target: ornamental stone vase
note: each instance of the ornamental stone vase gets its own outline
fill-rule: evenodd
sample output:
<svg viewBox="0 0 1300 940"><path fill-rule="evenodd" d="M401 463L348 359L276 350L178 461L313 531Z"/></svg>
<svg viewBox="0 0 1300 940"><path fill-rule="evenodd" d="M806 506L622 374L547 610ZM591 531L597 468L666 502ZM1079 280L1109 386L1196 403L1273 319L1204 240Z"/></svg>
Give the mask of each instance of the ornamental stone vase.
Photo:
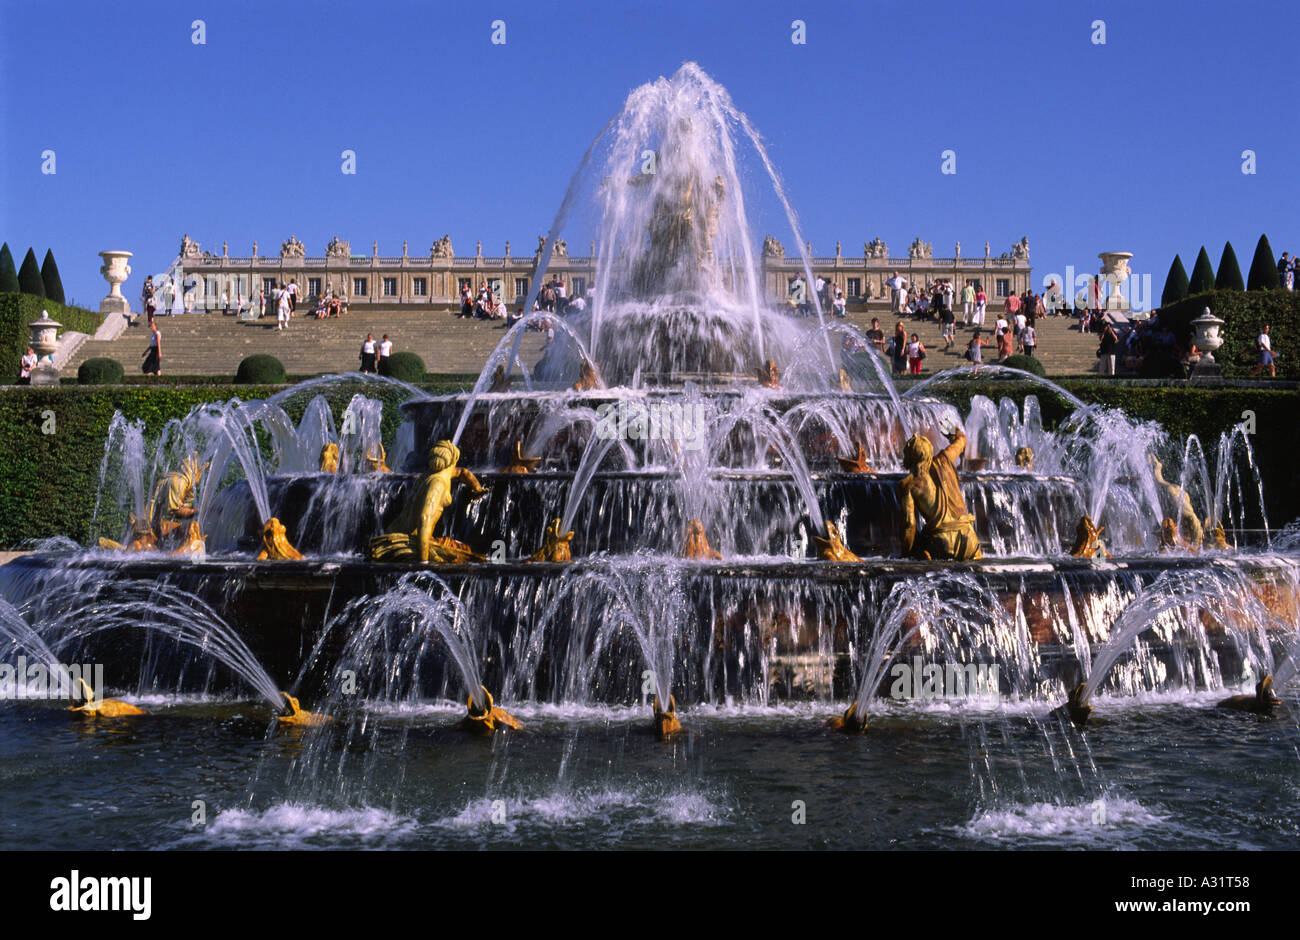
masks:
<svg viewBox="0 0 1300 940"><path fill-rule="evenodd" d="M1220 331L1225 321L1213 315L1209 307L1205 307L1203 314L1189 323L1195 331L1194 342L1198 349L1202 351L1202 361L1208 363L1215 363L1213 353L1222 345L1223 341Z"/></svg>
<svg viewBox="0 0 1300 940"><path fill-rule="evenodd" d="M58 370L53 361L53 355L59 346L57 331L61 324L50 318L47 311L43 310L40 319L28 323L32 336L30 345L38 357L38 364L32 371L30 380L32 385L57 385L59 381Z"/></svg>
<svg viewBox="0 0 1300 940"><path fill-rule="evenodd" d="M99 271L110 285L110 292L100 303L99 311L104 314L115 313L125 315L130 315L130 306L128 300L121 293L121 285L129 276L132 270L126 261L133 256L133 252L107 250L99 252L100 257L105 260Z"/></svg>
<svg viewBox="0 0 1300 940"><path fill-rule="evenodd" d="M1105 300L1104 307L1107 311L1127 312L1130 308L1130 303L1123 291L1130 274L1128 262L1134 255L1128 252L1103 252L1098 255L1102 262L1100 272L1103 281L1110 285L1110 291Z"/></svg>

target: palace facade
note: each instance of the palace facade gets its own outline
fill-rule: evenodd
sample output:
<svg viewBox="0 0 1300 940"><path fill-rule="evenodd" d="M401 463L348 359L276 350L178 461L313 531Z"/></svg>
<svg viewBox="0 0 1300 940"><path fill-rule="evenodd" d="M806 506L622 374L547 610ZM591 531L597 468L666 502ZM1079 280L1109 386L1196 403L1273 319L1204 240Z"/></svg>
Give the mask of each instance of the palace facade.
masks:
<svg viewBox="0 0 1300 940"><path fill-rule="evenodd" d="M405 241L400 256L382 256L375 241L369 255L354 254L348 242L333 238L322 256L308 257L304 244L292 237L282 243L277 255L261 255L255 242L251 257L231 257L224 243L220 255L202 250L200 244L184 235L179 256L168 273L190 286L187 298L195 310L219 309L224 292L233 308L240 293L247 299L275 284L297 283L302 303L314 303L313 298L335 292L353 309L444 311L457 308L462 284L475 288L484 281L510 304L523 304L540 262L543 238L532 254L512 255L509 241L502 256L484 256L480 241L473 255L456 255L449 236L438 239L424 255L410 255ZM1008 251L994 257L986 241L982 255L964 257L958 242L951 257L934 257L931 244L915 239L904 256L891 256L885 243L878 238L864 244L861 255L845 256L838 241L834 257L811 257L812 274L843 290L851 310L887 307L891 293L885 282L896 272L916 286L947 279L958 287L979 281L993 300L1032 288L1028 240L1023 238ZM774 306L787 302L792 282L805 276L803 262L797 251L788 256L783 245L769 236L764 241L761 260L764 289ZM563 278L572 297L593 285L597 267L593 244L587 256L571 256L563 239L555 245L546 273Z"/></svg>

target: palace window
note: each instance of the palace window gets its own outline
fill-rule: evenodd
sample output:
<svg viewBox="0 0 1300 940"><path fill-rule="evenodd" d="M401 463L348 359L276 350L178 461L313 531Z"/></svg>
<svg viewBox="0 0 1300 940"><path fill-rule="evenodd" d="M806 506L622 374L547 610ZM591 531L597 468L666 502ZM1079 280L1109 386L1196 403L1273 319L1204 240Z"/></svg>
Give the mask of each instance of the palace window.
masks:
<svg viewBox="0 0 1300 940"><path fill-rule="evenodd" d="M262 289L268 296L275 287L276 282L274 278L264 277L262 280Z"/></svg>
<svg viewBox="0 0 1300 940"><path fill-rule="evenodd" d="M526 277L517 277L514 279L515 295L517 299L522 300L527 297L529 286L529 279Z"/></svg>
<svg viewBox="0 0 1300 940"><path fill-rule="evenodd" d="M308 297L315 297L321 296L322 292L322 282L320 277L310 277L308 280Z"/></svg>
<svg viewBox="0 0 1300 940"><path fill-rule="evenodd" d="M851 277L846 279L846 287L845 294L847 299L855 299L861 296L861 278Z"/></svg>
<svg viewBox="0 0 1300 940"><path fill-rule="evenodd" d="M383 296L388 297L397 296L398 291L397 284L397 278L393 277L383 277L381 287Z"/></svg>
<svg viewBox="0 0 1300 940"><path fill-rule="evenodd" d="M354 297L364 297L368 295L368 291L367 278L363 277L353 277L353 288L352 293Z"/></svg>
<svg viewBox="0 0 1300 940"><path fill-rule="evenodd" d="M572 290L569 297L576 297L585 296L587 287L585 277L572 277Z"/></svg>
<svg viewBox="0 0 1300 940"><path fill-rule="evenodd" d="M412 295L421 297L427 296L427 279L423 277L415 277L412 282Z"/></svg>
<svg viewBox="0 0 1300 940"><path fill-rule="evenodd" d="M995 297L1004 298L1010 296L1011 290L1011 283L1009 279L999 278L995 282Z"/></svg>

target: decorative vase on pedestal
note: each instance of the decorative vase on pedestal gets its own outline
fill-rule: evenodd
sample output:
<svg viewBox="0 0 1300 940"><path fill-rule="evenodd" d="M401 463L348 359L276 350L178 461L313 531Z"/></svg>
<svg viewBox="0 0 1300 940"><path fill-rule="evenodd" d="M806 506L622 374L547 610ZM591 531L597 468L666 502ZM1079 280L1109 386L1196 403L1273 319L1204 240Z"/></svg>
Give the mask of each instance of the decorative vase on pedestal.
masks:
<svg viewBox="0 0 1300 940"><path fill-rule="evenodd" d="M1209 307L1205 307L1203 314L1189 323L1195 331L1193 342L1202 355L1192 370L1192 375L1197 377L1216 376L1221 375L1221 368L1212 354L1223 344L1221 329L1225 321L1213 315Z"/></svg>
<svg viewBox="0 0 1300 940"><path fill-rule="evenodd" d="M129 276L132 270L126 261L133 256L133 252L106 250L98 253L105 260L99 271L110 285L110 293L100 302L99 311L104 314L116 313L129 316L131 312L129 302L121 292L121 285Z"/></svg>
<svg viewBox="0 0 1300 940"><path fill-rule="evenodd" d="M62 324L50 318L47 311L43 310L40 320L29 322L29 328L32 332L31 347L38 357L38 362L31 374L31 382L32 386L47 385L57 385L59 381L58 370L53 361L53 354L58 348L57 330Z"/></svg>
<svg viewBox="0 0 1300 940"><path fill-rule="evenodd" d="M1103 281L1110 285L1110 291L1104 302L1104 309L1109 312L1127 313L1130 309L1130 303L1123 291L1130 274L1128 262L1134 255L1128 252L1103 252L1098 255L1102 262L1100 273Z"/></svg>

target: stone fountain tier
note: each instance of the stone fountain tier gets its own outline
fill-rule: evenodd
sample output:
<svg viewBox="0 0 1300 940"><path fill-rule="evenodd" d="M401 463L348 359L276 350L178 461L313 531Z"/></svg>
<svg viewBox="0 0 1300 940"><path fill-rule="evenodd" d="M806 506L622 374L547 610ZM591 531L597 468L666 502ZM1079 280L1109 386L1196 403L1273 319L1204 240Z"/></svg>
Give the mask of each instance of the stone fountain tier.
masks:
<svg viewBox="0 0 1300 940"><path fill-rule="evenodd" d="M835 458L852 449L832 433L832 424L817 417L818 409L866 446L869 457L893 460L895 466L907 435L895 409L900 407L910 426L928 429L937 437L941 426L960 421L955 407L935 399L906 399L897 404L886 394L854 392L796 392L758 388L756 379L744 388L550 390L485 392L476 399L459 441L462 464L476 471L506 465L518 440L528 456L544 456L549 468L576 469L589 442L600 434L595 427L602 416L618 416L610 431L641 461L650 449L667 453L678 447L690 453L718 421L737 410L781 417L800 429L795 443L811 466L835 466ZM403 469L418 473L428 448L438 440L453 438L471 395L460 394L407 402L401 409L412 426L414 446ZM752 434L737 433L708 456L711 463L733 466L751 466L755 458ZM646 408L645 431L630 431L638 407Z"/></svg>
<svg viewBox="0 0 1300 940"><path fill-rule="evenodd" d="M1118 558L1109 561L1013 559L940 565L902 559L850 564L772 560L731 563L679 563L669 558L650 575L674 580L689 600L685 621L678 626L679 702L713 701L726 694L750 694L767 682L779 694L794 670L819 672L816 694L847 695L850 643L864 649L884 598L896 582L958 572L972 576L1022 619L1026 645L1047 670L1075 669L1072 623L1092 634L1110 627L1117 602L1164 572L1229 568L1245 574L1284 623L1295 624L1294 598L1276 586L1294 571L1294 559L1263 554L1225 557L1165 556ZM581 617L558 616L541 637L534 632L543 612L561 598L570 612L608 602L602 595L560 593L582 574L609 568L609 561L578 561L570 565L512 563L429 566L328 561L271 562L89 554L27 554L0 569L6 596L19 605L32 595L49 596L103 578L155 583L162 580L199 595L233 625L274 680L286 688L303 674L302 693L314 695L331 672L345 637L323 634L325 625L351 600L382 595L405 573L425 570L439 575L472 612L473 639L484 665L484 681L507 697L551 696L559 665L573 654L571 644L591 641ZM108 634L100 647L75 651L78 661L103 661L112 685L133 683L141 673L143 647ZM606 701L636 701L642 661L632 648L617 641L608 651L610 672L597 693ZM1209 625L1209 643L1229 675L1237 668L1240 647L1220 627ZM435 680L430 670L431 694L460 695L454 675ZM1089 636L1094 655L1105 636ZM1287 636L1271 637L1277 655Z"/></svg>
<svg viewBox="0 0 1300 940"><path fill-rule="evenodd" d="M575 557L607 552L680 553L689 519L700 518L710 543L725 555L792 555L802 537L804 554L813 557L813 527L803 498L790 473L774 471L714 471L685 483L676 473L661 471L598 472L578 498L571 524ZM309 475L269 478L268 491L272 513L285 524L290 542L302 552L317 555L361 554L371 537L382 533L420 477L413 474ZM1075 479L1013 472L983 472L964 475L963 491L987 554L1059 555L1067 550L1084 505ZM525 557L540 548L546 524L563 515L574 488L574 472L549 471L527 474L479 473L479 480L493 491L487 499L471 502L459 491L439 530L487 555L499 550L509 557ZM810 479L819 507L838 524L850 550L861 556L900 555L896 522L900 509L897 492L901 471L868 474L814 473ZM209 526L209 552L249 550L260 540L258 519L247 485L240 482L220 493Z"/></svg>

